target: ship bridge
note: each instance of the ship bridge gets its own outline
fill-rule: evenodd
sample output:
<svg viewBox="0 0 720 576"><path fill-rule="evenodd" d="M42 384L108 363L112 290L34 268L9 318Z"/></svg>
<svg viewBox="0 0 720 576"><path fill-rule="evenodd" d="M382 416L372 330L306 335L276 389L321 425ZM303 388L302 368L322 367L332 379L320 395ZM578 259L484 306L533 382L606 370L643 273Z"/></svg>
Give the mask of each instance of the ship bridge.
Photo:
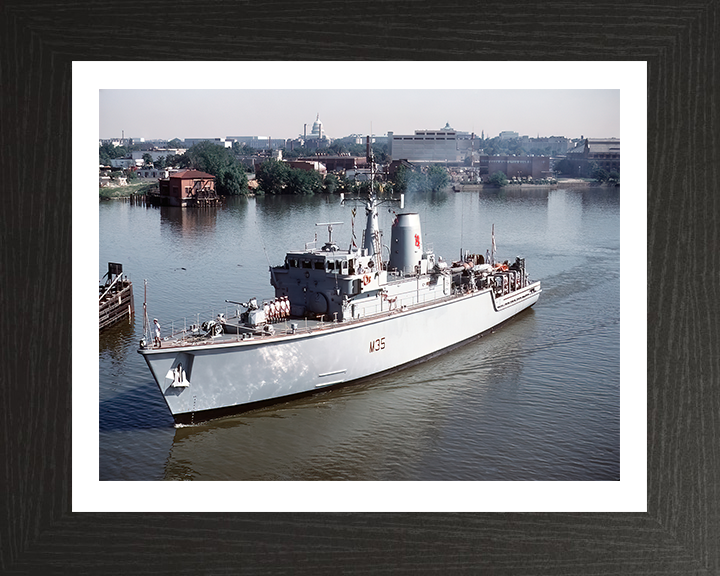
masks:
<svg viewBox="0 0 720 576"><path fill-rule="evenodd" d="M270 268L272 285L275 289L276 298L287 298L290 303L290 315L298 318L317 317L332 321L341 321L352 318L371 308L382 309L383 299L396 298L386 290L389 278L396 281L408 275L412 276L427 274L435 268L435 255L423 249L419 215L415 213L398 214L392 225L391 246L387 247L389 259L386 263L382 258L382 234L378 225L378 205L382 202L372 193L365 201L365 210L367 218L362 247L351 246L349 250L340 250L332 238L333 227L343 222L319 223L315 226L328 226L328 241L319 249L314 247L317 241L306 244L304 250L287 252L284 265Z"/></svg>
<svg viewBox="0 0 720 576"><path fill-rule="evenodd" d="M297 317L323 317L327 320L342 320L347 318L344 311L350 298L377 290L387 281L387 274L382 263L378 266L378 259L368 254L366 249L341 250L329 241L320 249L311 249L287 252L283 266L271 267L271 283L275 289L276 297L288 296L291 306L291 315Z"/></svg>

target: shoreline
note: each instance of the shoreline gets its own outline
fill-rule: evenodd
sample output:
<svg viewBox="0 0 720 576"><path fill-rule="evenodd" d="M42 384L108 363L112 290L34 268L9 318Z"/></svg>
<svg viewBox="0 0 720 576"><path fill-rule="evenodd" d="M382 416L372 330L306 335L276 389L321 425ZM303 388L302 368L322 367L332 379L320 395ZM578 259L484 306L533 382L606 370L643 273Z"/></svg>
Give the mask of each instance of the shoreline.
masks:
<svg viewBox="0 0 720 576"><path fill-rule="evenodd" d="M145 196L148 190L152 188L155 184L151 182L143 182L139 183L135 183L122 186L111 185L99 187L99 200L126 199L136 196Z"/></svg>
<svg viewBox="0 0 720 576"><path fill-rule="evenodd" d="M529 183L515 184L507 184L506 186L500 187L488 184L467 184L453 183L450 189L454 192L495 191L510 189L513 190L551 189L574 188L611 188L620 187L619 184L600 183L593 181L578 179L562 179L553 184L533 184Z"/></svg>

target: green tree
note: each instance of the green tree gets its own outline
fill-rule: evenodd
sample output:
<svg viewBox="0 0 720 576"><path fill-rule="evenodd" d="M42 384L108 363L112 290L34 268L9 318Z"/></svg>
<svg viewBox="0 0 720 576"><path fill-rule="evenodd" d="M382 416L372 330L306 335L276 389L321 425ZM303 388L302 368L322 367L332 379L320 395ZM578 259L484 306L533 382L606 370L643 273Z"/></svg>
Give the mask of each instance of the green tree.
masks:
<svg viewBox="0 0 720 576"><path fill-rule="evenodd" d="M99 150L99 159L101 164L106 165L110 164L111 159L121 158L125 156L128 152L126 148L120 146L116 147L109 143L100 145Z"/></svg>
<svg viewBox="0 0 720 576"><path fill-rule="evenodd" d="M315 156L315 150L312 150L304 146L296 146L291 150L283 147L283 158L290 159L290 160L295 159L301 156Z"/></svg>
<svg viewBox="0 0 720 576"><path fill-rule="evenodd" d="M232 150L236 155L247 156L254 155L258 152L256 150L246 143L241 143L235 140L232 144Z"/></svg>
<svg viewBox="0 0 720 576"><path fill-rule="evenodd" d="M592 162L590 168L590 176L597 182L601 183L607 181L609 177L609 175L607 171L599 166L596 162Z"/></svg>
<svg viewBox="0 0 720 576"><path fill-rule="evenodd" d="M369 194L371 186L370 181L363 181L359 182L354 182L353 185L354 193L355 193L361 196L365 196Z"/></svg>
<svg viewBox="0 0 720 576"><path fill-rule="evenodd" d="M572 174L572 163L568 159L564 158L556 163L554 169L555 173L568 175Z"/></svg>
<svg viewBox="0 0 720 576"><path fill-rule="evenodd" d="M434 165L427 169L426 173L419 172L405 166L401 166L397 171L394 182L391 183L391 189L396 193L410 193L418 191L428 191L437 192L447 186L450 180L447 170L442 166L438 165Z"/></svg>
<svg viewBox="0 0 720 576"><path fill-rule="evenodd" d="M289 167L283 162L274 159L270 159L265 161L256 168L256 179L261 190L267 194L283 194L288 182L289 172Z"/></svg>
<svg viewBox="0 0 720 576"><path fill-rule="evenodd" d="M337 192L348 193L351 188L351 184L346 177L345 173L342 173L340 177L337 180Z"/></svg>
<svg viewBox="0 0 720 576"><path fill-rule="evenodd" d="M377 163L385 163L389 161L389 157L388 150L389 149L388 144L381 144L373 143L371 146L372 152L374 156Z"/></svg>
<svg viewBox="0 0 720 576"><path fill-rule="evenodd" d="M358 157L364 157L366 154L366 146L363 144L350 144L348 147L348 151L350 155Z"/></svg>
<svg viewBox="0 0 720 576"><path fill-rule="evenodd" d="M336 175L330 173L325 176L324 183L324 188L325 192L329 194L333 194L339 187L339 181Z"/></svg>
<svg viewBox="0 0 720 576"><path fill-rule="evenodd" d="M320 174L314 170L309 171L301 169L295 169L289 168L288 173L287 186L285 190L286 193L300 195L311 195L322 191L322 180Z"/></svg>
<svg viewBox="0 0 720 576"><path fill-rule="evenodd" d="M247 193L247 177L243 166L236 159L231 150L209 142L201 142L188 149L185 155L189 160L191 167L209 173L216 177L216 191L222 195L238 195ZM181 156L181 165L183 161Z"/></svg>
<svg viewBox="0 0 720 576"><path fill-rule="evenodd" d="M226 195L243 195L247 194L248 188L248 183L246 173L242 167L238 165L234 165L225 169L221 170L217 177L216 181L218 193Z"/></svg>
<svg viewBox="0 0 720 576"><path fill-rule="evenodd" d="M182 154L173 156L174 161L173 165L183 169L192 167L192 161L190 157L189 157L187 153Z"/></svg>
<svg viewBox="0 0 720 576"><path fill-rule="evenodd" d="M169 167L186 168L190 167L190 161L189 157L185 154L170 154L166 160L165 167Z"/></svg>
<svg viewBox="0 0 720 576"><path fill-rule="evenodd" d="M404 193L408 192L408 187L410 176L409 174L410 170L405 166L401 165L398 169L395 176L394 187L397 193Z"/></svg>
<svg viewBox="0 0 720 576"><path fill-rule="evenodd" d="M178 138L174 138L168 142L168 148L182 148L183 146L183 142L179 139Z"/></svg>
<svg viewBox="0 0 720 576"><path fill-rule="evenodd" d="M146 167L154 166L152 155L146 152L142 155L143 165Z"/></svg>
<svg viewBox="0 0 720 576"><path fill-rule="evenodd" d="M447 170L443 167L438 165L433 165L428 169L427 178L429 188L434 192L436 192L446 187L450 180Z"/></svg>
<svg viewBox="0 0 720 576"><path fill-rule="evenodd" d="M346 146L343 143L339 142L333 142L328 148L329 151L337 155L339 155L347 152L348 150Z"/></svg>
<svg viewBox="0 0 720 576"><path fill-rule="evenodd" d="M498 171L489 177L488 182L492 184L497 187L505 187L508 183L507 177L502 171Z"/></svg>

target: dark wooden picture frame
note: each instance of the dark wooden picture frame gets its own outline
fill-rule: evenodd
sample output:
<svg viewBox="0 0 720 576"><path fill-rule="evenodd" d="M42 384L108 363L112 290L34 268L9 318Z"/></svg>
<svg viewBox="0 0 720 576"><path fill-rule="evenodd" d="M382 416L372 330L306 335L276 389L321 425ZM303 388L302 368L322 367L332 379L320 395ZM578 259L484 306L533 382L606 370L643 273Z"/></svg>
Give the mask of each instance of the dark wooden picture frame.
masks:
<svg viewBox="0 0 720 576"><path fill-rule="evenodd" d="M290 3L129 3L43 4L6 0L0 7L0 166L5 182L0 222L1 277L0 441L0 574L285 574L306 573L635 574L717 574L720 570L720 385L720 346L717 296L720 133L718 56L720 27L717 0L679 4L664 1L591 5L554 2L537 4L319 3L304 6ZM402 67L402 60L639 60L648 62L648 262L637 261L648 273L648 428L648 513L284 514L98 514L72 513L72 361L72 310L72 61L164 60L392 60Z"/></svg>

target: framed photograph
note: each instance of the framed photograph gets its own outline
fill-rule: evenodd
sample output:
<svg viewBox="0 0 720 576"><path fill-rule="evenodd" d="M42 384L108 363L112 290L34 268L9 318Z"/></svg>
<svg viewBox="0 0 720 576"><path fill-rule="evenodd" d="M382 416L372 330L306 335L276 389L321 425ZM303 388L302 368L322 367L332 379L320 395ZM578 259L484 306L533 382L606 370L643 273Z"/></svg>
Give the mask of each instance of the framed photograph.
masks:
<svg viewBox="0 0 720 576"><path fill-rule="evenodd" d="M458 41L450 45L431 38L419 48L402 34L352 49L342 49L345 28L330 28L297 44L259 7L252 33L237 14L216 21L211 10L198 20L198 29L219 31L217 51L162 32L168 27L148 22L132 32L132 43L109 21L98 24L73 9L57 11L53 27L47 26L47 14L13 4L3 6L3 85L15 87L3 108L5 135L19 153L2 159L4 168L22 167L21 187L35 194L12 195L4 222L7 269L15 271L3 292L6 302L31 294L45 326L32 338L17 338L8 357L6 397L14 409L7 415L6 519L0 562L8 571L53 570L114 573L143 569L161 573L177 563L218 573L237 567L258 572L398 569L413 572L453 568L511 573L620 573L641 570L668 574L713 571L718 565L715 500L711 494L715 451L717 394L712 386L714 328L708 289L689 290L707 271L690 254L704 251L715 230L709 165L690 155L690 150L716 150L711 73L714 6L667 8L634 5L603 16L618 24L616 42L601 34L588 34L581 22L601 16L591 8L573 17L559 7L504 15L506 25L532 39L537 26L552 22L563 42L518 49L516 33L476 34L469 18L459 22ZM120 418L104 431L98 374L96 329L89 324L89 289L98 278L99 222L89 182L101 111L100 90L157 89L182 71L212 79L213 88L286 90L292 81L311 90L307 77L356 91L358 75L387 90L423 90L443 76L443 90L487 90L490 82L509 90L618 90L625 165L623 189L636 192L620 198L620 401L619 476L605 479L471 480L462 476L364 478L362 472L348 480L304 479L161 482L101 476L102 434L116 444L153 442L152 425L138 432L137 422L150 422L164 406L140 407L134 421L124 428ZM160 450L118 450L113 469L150 467ZM561 222L563 212L589 208L566 198L553 200L551 217ZM298 62L251 61L272 56L279 47L293 52ZM173 61L141 60L150 48L172 50ZM474 133L479 126L463 127L448 118L442 124L402 129L406 133L444 125ZM184 221L167 221L171 241L183 241ZM407 16L414 37L429 29L429 21ZM178 480L186 458L164 452ZM128 55L115 60L104 55L122 39ZM16 305L6 305L8 326L22 326ZM178 442L178 451L205 438L192 432ZM260 28L273 40L271 53L260 51ZM500 45L513 52L514 62L501 61ZM471 237L461 217L454 234ZM359 26L374 21L374 14L358 14ZM239 72L243 82L227 81L228 71ZM124 410L132 412L133 395L126 395ZM169 22L183 23L181 6ZM444 62L410 62L420 56ZM379 444L379 450L388 456L391 444Z"/></svg>

